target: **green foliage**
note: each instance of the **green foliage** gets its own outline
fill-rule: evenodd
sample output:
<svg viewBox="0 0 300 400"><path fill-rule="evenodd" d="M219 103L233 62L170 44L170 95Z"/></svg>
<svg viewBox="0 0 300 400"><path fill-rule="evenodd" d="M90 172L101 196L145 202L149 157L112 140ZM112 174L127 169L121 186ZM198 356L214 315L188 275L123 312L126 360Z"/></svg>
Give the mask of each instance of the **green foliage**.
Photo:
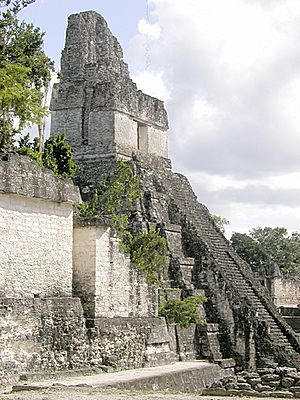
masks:
<svg viewBox="0 0 300 400"><path fill-rule="evenodd" d="M45 54L43 50L43 45L44 33L37 27L32 24L28 24L23 21L18 20L14 12L8 10L1 15L0 24L0 65L3 63L9 63L27 68L27 77L31 82L33 87L38 90L48 85L51 77L51 73L54 69L54 63Z"/></svg>
<svg viewBox="0 0 300 400"><path fill-rule="evenodd" d="M155 284L161 284L161 275L164 270L166 266L167 260L167 252L166 239L160 235L160 230L155 231L153 228L150 228L149 232L143 232L139 233L136 237L131 240L128 251L130 254L132 262L136 264L140 269L146 273L146 278L148 282Z"/></svg>
<svg viewBox="0 0 300 400"><path fill-rule="evenodd" d="M139 177L134 175L130 166L121 160L113 175L106 176L100 184L101 197L100 206L107 214L121 214L130 215L133 207L133 202L139 198L141 192L140 188Z"/></svg>
<svg viewBox="0 0 300 400"><path fill-rule="evenodd" d="M198 307L200 305L207 300L204 296L190 296L183 300L177 299L171 299L166 301L160 305L159 310L159 314L164 317L165 317L168 324L172 324L173 323L178 324L182 327L187 328L191 324L201 324L202 322L200 318Z"/></svg>
<svg viewBox="0 0 300 400"><path fill-rule="evenodd" d="M43 151L39 152L39 138L34 138L33 142L30 142L29 134L19 138L18 145L14 150L19 154L26 155L36 160L40 166L43 166L52 170L57 177L64 178L73 178L79 168L73 160L73 154L70 145L66 142L63 134L50 137L45 143L45 147ZM84 208L84 204L82 212L86 212L88 217L92 215L92 214L89 208L93 208L93 204L98 202L97 193L95 193L94 203L93 202Z"/></svg>
<svg viewBox="0 0 300 400"><path fill-rule="evenodd" d="M41 156L43 165L47 168L51 169L55 175L61 178L70 178L74 177L79 168L73 160L73 155L72 150L70 145L66 142L64 134L53 136L46 140L43 151Z"/></svg>
<svg viewBox="0 0 300 400"><path fill-rule="evenodd" d="M265 272L267 275L275 265L277 265L284 276L289 276L300 277L300 234L296 232L289 235L287 229L282 227L273 228L269 227L262 228L258 227L250 231L248 235L247 234L233 233L231 240L232 245L240 256L247 261L255 272Z"/></svg>
<svg viewBox="0 0 300 400"><path fill-rule="evenodd" d="M99 198L98 189L96 189L93 195L91 200L88 202L83 202L79 205L76 207L78 207L80 216L84 218L92 218L97 216L98 215L99 203Z"/></svg>
<svg viewBox="0 0 300 400"><path fill-rule="evenodd" d="M139 177L135 176L129 164L120 161L114 173L104 178L95 192L90 202L84 202L78 206L80 216L87 218L106 216L110 218L112 223L112 227L116 232L120 240L120 247L125 253L130 255L131 261L136 264L139 269L145 272L147 281L151 283L159 284L161 280L161 275L167 263L167 248L165 238L161 237L160 232L151 228L148 232L141 232L134 237L130 231L129 222L129 218L133 210L134 202L139 198L141 193Z"/></svg>
<svg viewBox="0 0 300 400"><path fill-rule="evenodd" d="M25 127L26 122L35 123L39 123L39 122L43 116L47 115L46 109L40 106L42 95L39 90L32 88L32 83L28 76L29 69L17 64L5 62L0 63L0 147L10 149L13 147L13 136ZM15 118L18 117L18 126L14 127Z"/></svg>
<svg viewBox="0 0 300 400"><path fill-rule="evenodd" d="M105 177L99 184L99 189L97 189L97 195L94 194L92 201L79 205L80 216L85 217L108 216L112 218L113 228L119 231L121 231L128 228L128 219L132 211L134 201L140 197L141 190L139 184L139 177L134 175L131 166L120 160L114 173Z"/></svg>
<svg viewBox="0 0 300 400"><path fill-rule="evenodd" d="M35 2L35 0L0 0L0 9L9 9L12 13L16 14L21 10L31 4Z"/></svg>
<svg viewBox="0 0 300 400"><path fill-rule="evenodd" d="M224 235L225 231L225 227L229 225L230 224L229 220L224 217L212 214L211 213L211 217L214 222L219 229Z"/></svg>
<svg viewBox="0 0 300 400"><path fill-rule="evenodd" d="M25 155L26 155L36 160L39 165L41 166L43 165L42 158L42 153L38 151L38 146L39 146L38 142L38 138L34 138L34 142L30 142L30 137L29 133L23 137L20 137L18 141L18 146L15 150L18 154Z"/></svg>
<svg viewBox="0 0 300 400"><path fill-rule="evenodd" d="M18 0L12 1L0 1L0 7L5 10L0 13L0 147L12 150L13 136L21 131L26 124L31 124L35 123L40 125L42 120L48 113L47 109L42 104L45 91L49 84L53 67L53 63L45 54L43 50L43 40L44 34L37 28L32 25L18 20L16 15L20 10L33 2L29 0Z"/></svg>

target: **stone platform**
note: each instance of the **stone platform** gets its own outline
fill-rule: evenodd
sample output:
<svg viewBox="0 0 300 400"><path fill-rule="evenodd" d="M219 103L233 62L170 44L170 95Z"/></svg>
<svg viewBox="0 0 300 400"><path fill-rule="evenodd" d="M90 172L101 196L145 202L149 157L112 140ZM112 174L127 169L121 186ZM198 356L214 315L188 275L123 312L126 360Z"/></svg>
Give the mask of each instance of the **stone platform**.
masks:
<svg viewBox="0 0 300 400"><path fill-rule="evenodd" d="M143 368L112 373L105 373L94 375L53 379L13 386L12 391L35 390L61 386L66 387L79 387L88 386L92 388L119 388L143 390L153 390L157 391L172 390L195 393L201 394L204 389L211 386L213 382L217 381L234 373L229 369L223 369L217 365L202 361L191 361L189 362L178 362L174 364L156 367Z"/></svg>

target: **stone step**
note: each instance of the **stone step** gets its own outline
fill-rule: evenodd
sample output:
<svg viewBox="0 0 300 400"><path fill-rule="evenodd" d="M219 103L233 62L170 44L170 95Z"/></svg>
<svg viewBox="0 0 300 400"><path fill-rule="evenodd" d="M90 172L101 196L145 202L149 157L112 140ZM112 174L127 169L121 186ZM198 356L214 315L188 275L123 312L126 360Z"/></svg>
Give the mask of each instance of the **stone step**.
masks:
<svg viewBox="0 0 300 400"><path fill-rule="evenodd" d="M232 367L222 368L218 365L202 361L193 361L189 362L180 362L170 365L155 367L143 368L112 373L103 373L99 375L83 376L63 379L59 378L49 380L45 380L28 384L21 384L13 386L12 391L15 392L30 390L45 389L55 386L70 387L90 386L92 388L102 388L109 387L155 391L165 391L163 390L196 393L201 394L204 389L211 386L213 382L217 381L227 376L232 376L234 373Z"/></svg>
<svg viewBox="0 0 300 400"><path fill-rule="evenodd" d="M239 261L238 256L230 255L233 251L230 245L224 237L215 227L209 216L207 209L197 201L187 181L185 183L179 175L175 176L170 173L167 177L175 202L178 206L192 223L196 229L199 236L203 241L213 256L217 265L228 280L230 281L242 298L247 298L253 305L257 311L257 318L266 323L270 331L270 336L274 338L274 341L281 343L286 346L287 350L293 349L280 327L276 322L276 318L272 314L263 304L252 283L248 281L241 269L244 269L243 260Z"/></svg>

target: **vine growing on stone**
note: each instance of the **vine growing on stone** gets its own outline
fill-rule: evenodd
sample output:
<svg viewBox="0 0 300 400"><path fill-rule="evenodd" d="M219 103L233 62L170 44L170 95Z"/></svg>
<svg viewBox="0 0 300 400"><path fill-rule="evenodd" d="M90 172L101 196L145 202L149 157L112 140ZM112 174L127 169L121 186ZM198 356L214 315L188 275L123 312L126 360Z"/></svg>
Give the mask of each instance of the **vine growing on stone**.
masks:
<svg viewBox="0 0 300 400"><path fill-rule="evenodd" d="M140 183L139 177L134 174L129 164L122 161L120 161L113 174L106 176L100 183L89 202L84 202L79 206L79 213L82 218L109 217L113 228L120 240L120 247L125 253L129 255L131 260L139 269L145 273L146 280L153 284L160 284L162 272L166 268L167 260L167 248L165 238L160 235L160 229L156 230L152 228L147 232L142 231L134 236L130 228L129 219L134 207L135 201L139 199L141 194Z"/></svg>

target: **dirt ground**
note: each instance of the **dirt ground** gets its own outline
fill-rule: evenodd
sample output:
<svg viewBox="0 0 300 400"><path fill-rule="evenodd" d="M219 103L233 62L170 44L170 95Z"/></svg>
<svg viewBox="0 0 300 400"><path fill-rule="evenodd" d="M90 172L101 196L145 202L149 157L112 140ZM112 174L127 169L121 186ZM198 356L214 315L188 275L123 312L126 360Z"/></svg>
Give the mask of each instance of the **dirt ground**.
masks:
<svg viewBox="0 0 300 400"><path fill-rule="evenodd" d="M231 397L203 396L191 394L156 393L150 392L147 393L113 389L96 389L88 387L72 388L57 388L45 389L30 391L23 391L11 393L0 394L0 400L132 400L201 400L219 400L242 399L239 397ZM243 400L259 400L255 397L243 397ZM275 399L270 397L264 399L266 400Z"/></svg>

